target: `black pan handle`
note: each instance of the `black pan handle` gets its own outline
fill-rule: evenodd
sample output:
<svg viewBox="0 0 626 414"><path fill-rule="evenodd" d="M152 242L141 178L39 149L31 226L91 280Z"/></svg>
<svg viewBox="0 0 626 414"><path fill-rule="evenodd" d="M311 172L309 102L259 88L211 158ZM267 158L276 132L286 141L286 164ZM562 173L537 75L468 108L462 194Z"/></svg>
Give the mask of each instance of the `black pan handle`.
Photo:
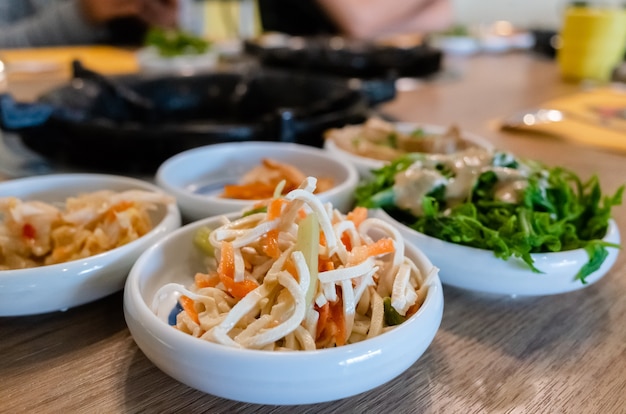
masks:
<svg viewBox="0 0 626 414"><path fill-rule="evenodd" d="M39 103L24 103L16 102L12 96L8 94L0 94L0 127L6 131L18 131L28 128L37 127L45 124L54 113L55 109L50 105Z"/></svg>

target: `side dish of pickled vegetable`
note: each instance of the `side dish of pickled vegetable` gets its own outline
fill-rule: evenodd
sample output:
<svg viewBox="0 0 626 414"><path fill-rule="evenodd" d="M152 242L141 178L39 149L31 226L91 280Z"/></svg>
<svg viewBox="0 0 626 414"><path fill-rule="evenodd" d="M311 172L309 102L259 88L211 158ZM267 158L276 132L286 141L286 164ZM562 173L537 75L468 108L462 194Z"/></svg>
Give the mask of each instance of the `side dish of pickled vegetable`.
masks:
<svg viewBox="0 0 626 414"><path fill-rule="evenodd" d="M162 193L137 190L118 192L107 190L102 190L77 195L57 204L31 200L26 201L13 197L0 197L0 270L22 269L61 263L88 257L122 246L143 236L153 228L149 213L160 204L174 203L174 199Z"/></svg>
<svg viewBox="0 0 626 414"><path fill-rule="evenodd" d="M178 294L178 309L174 323L177 329L204 340L238 348L269 350L312 350L346 345L377 336L404 322L419 310L428 293L428 281L437 276L438 269L430 264L426 266L405 256L403 238L393 226L375 218L368 218L366 208L357 208L344 215L328 203L324 205L314 194L316 179L308 177L296 188L284 196L275 196L265 208L231 221L224 217L223 224L215 229L201 228L194 237L194 244L206 257L206 270L196 274L192 286L171 283L162 286L155 296L152 308L156 313L160 307L162 298Z"/></svg>

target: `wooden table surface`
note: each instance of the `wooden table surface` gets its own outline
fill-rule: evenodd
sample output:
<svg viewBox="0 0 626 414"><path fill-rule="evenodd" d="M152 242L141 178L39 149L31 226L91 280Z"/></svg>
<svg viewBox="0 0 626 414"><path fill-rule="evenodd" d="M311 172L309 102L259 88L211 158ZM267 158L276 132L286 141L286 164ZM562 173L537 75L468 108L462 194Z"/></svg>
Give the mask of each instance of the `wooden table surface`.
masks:
<svg viewBox="0 0 626 414"><path fill-rule="evenodd" d="M125 324L120 293L69 311L36 316L0 318L0 412L100 412L329 413L626 413L626 256L621 254L612 270L597 283L579 291L555 296L522 298L487 296L444 287L445 308L441 327L428 350L412 367L391 382L365 393L342 400L314 405L281 407L244 404L211 396L182 385L156 368L136 346ZM445 74L433 81L418 83L413 90L401 92L396 100L380 108L397 119L447 125L453 122L492 141L496 146L526 156L571 168L584 178L598 172L604 189L611 193L626 180L626 155L575 145L551 138L499 132L492 124L498 118L578 90L578 86L562 83L554 62L523 53L481 56L446 61ZM37 82L8 87L29 97L37 92ZM619 206L614 213L620 230L626 228L626 210Z"/></svg>

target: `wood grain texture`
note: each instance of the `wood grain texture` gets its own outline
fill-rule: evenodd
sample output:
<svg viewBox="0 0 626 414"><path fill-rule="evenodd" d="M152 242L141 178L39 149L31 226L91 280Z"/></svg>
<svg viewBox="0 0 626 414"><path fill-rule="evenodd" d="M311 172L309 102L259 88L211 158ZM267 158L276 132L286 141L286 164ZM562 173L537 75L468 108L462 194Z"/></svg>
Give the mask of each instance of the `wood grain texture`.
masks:
<svg viewBox="0 0 626 414"><path fill-rule="evenodd" d="M597 283L577 292L538 298L517 298L475 294L445 286L445 308L441 327L429 349L409 370L390 382L367 393L329 403L291 407L264 406L234 402L198 392L171 379L152 364L136 346L124 323L121 293L66 312L19 318L0 318L0 412L201 413L354 413L626 413L626 258L622 253L611 271ZM484 135L498 147L572 169L584 178L596 172L608 193L626 181L626 155L569 144L550 138L500 132L492 126L495 119L577 90L577 86L561 83L554 62L523 54L497 56L481 56L446 62L448 75L419 85L415 90L400 93L397 99L381 108L387 114L401 120L445 124L456 123L463 128ZM620 229L626 229L626 210L618 206L615 217ZM26 93L36 94L33 84ZM29 89L23 84L16 91Z"/></svg>

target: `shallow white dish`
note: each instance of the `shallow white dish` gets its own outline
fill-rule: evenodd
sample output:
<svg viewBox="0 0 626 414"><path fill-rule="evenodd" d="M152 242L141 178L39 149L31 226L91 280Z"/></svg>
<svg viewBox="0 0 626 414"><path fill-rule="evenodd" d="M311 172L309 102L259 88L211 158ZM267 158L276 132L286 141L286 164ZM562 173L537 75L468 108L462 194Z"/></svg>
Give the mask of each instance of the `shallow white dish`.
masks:
<svg viewBox="0 0 626 414"><path fill-rule="evenodd" d="M438 35L433 37L433 46L440 48L446 53L453 55L466 56L472 55L480 52L481 46L478 39L471 36Z"/></svg>
<svg viewBox="0 0 626 414"><path fill-rule="evenodd" d="M606 274L616 261L619 251L615 248L608 248L609 255L597 271L586 277L586 284L574 279L579 270L588 260L588 256L584 249L559 252L532 254L534 265L544 273L534 273L521 259L513 257L506 261L495 257L492 251L470 247L448 242L420 233L397 221L381 209L370 211L370 216L379 218L395 225L407 242L419 247L440 270L439 275L443 284L479 292L517 296L537 296L563 293L584 288L596 282ZM615 220L611 220L604 241L619 244L620 236Z"/></svg>
<svg viewBox="0 0 626 414"><path fill-rule="evenodd" d="M371 171L382 168L387 162L382 160L361 156L346 150L338 146L333 139L328 138L324 140L324 149L351 163L356 167L361 178L368 178L372 176ZM420 127L426 134L443 134L448 130L449 126L443 126L427 124L403 122L393 123L396 130L404 133L410 133ZM489 141L482 137L465 131L461 131L462 138L482 148L492 149L493 145Z"/></svg>
<svg viewBox="0 0 626 414"><path fill-rule="evenodd" d="M246 142L217 144L192 149L178 154L165 161L159 168L156 175L156 183L177 199L184 217L190 220L195 220L221 214L225 214L242 210L256 204L259 200L248 200L228 199L219 197L224 184L236 184L242 176L256 166L261 164L262 159L269 158L292 165L308 176L333 178L334 187L317 195L322 202L331 202L339 211L346 212L352 208L354 191L358 183L358 173L353 166L318 148L291 143L273 142Z"/></svg>
<svg viewBox="0 0 626 414"><path fill-rule="evenodd" d="M136 55L139 66L142 70L150 72L171 73L179 73L190 74L213 69L217 66L219 58L219 53L214 47L204 53L195 55L189 54L170 57L165 57L161 56L156 48L152 47L146 47L137 51Z"/></svg>
<svg viewBox="0 0 626 414"><path fill-rule="evenodd" d="M205 271L202 255L192 245L193 234L202 226L217 227L219 217L213 217L186 225L169 235L144 253L133 267L127 280L124 295L124 309L127 324L137 345L154 364L167 374L190 387L224 398L257 404L307 404L339 399L370 390L394 378L410 367L423 353L432 341L440 325L443 309L442 287L436 275L430 281L427 297L418 312L396 328L377 337L358 343L335 348L312 351L275 352L233 348L201 340L172 328L167 322L157 317L150 309L155 294L162 285L172 282L190 286L193 282L193 275L198 271ZM420 264L422 272L432 264L414 247L406 245L406 255Z"/></svg>
<svg viewBox="0 0 626 414"><path fill-rule="evenodd" d="M26 269L0 271L0 316L14 316L38 314L67 309L99 299L122 289L127 275L131 267L140 254L162 237L179 227L181 223L180 215L176 202L160 206L150 215L154 226L152 230L142 237L121 247L84 259L58 264ZM0 197L12 196L25 200L38 200L46 202L64 202L69 197L83 193L106 189L117 191L136 189L163 192L157 186L141 180L118 176L98 174L59 174L11 180L0 183Z"/></svg>

